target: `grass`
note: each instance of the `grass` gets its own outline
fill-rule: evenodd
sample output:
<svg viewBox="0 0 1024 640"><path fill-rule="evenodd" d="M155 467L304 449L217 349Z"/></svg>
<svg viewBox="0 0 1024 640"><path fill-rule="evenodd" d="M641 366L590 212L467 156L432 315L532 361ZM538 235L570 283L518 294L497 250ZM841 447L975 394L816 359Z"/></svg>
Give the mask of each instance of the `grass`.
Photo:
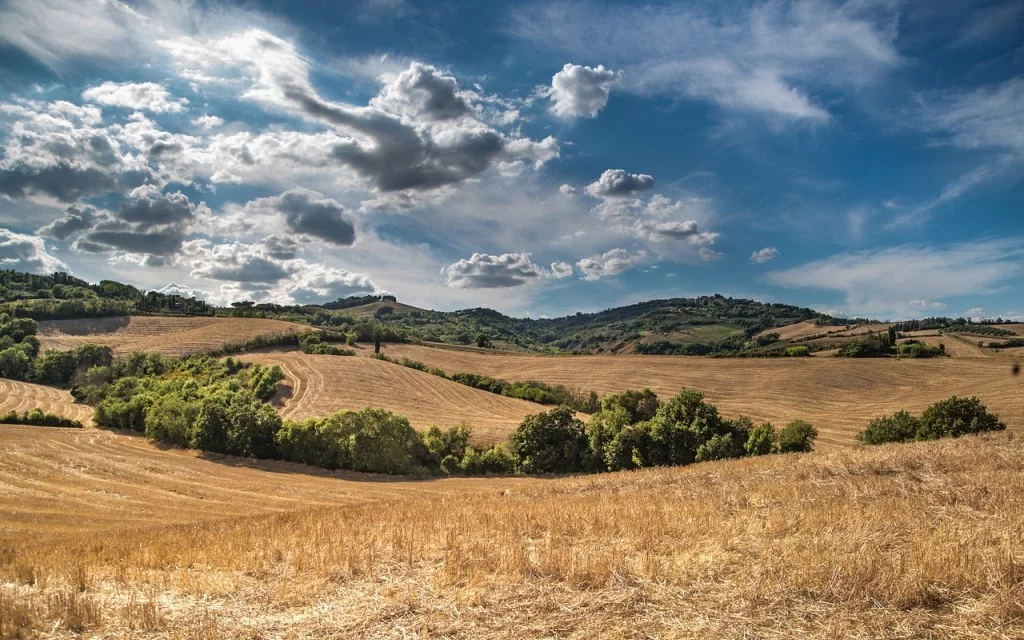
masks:
<svg viewBox="0 0 1024 640"><path fill-rule="evenodd" d="M546 481L499 489L487 479L477 493L422 495L351 506L242 517L187 525L121 528L55 537L23 535L5 538L0 555L0 637L13 637L14 623L24 636L50 631L141 637L411 637L492 638L524 637L911 638L915 637L1008 638L1024 635L1024 493L1024 442L1010 433L951 441L863 448Z"/></svg>

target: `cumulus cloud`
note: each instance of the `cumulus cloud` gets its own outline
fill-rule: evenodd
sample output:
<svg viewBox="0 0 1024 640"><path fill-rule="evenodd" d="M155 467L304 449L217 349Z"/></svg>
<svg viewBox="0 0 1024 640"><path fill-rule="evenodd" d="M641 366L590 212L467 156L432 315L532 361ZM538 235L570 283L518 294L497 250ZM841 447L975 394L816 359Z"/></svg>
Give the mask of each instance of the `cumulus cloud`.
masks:
<svg viewBox="0 0 1024 640"><path fill-rule="evenodd" d="M157 113L178 113L185 109L188 103L187 98L173 98L162 85L150 82L140 83L117 83L109 81L85 90L82 94L82 99L107 106L120 107L135 110L142 110Z"/></svg>
<svg viewBox="0 0 1024 640"><path fill-rule="evenodd" d="M675 221L638 220L633 227L636 237L643 238L655 243L670 241L685 240L695 245L703 245L714 244L720 234L713 232L701 232L698 227L698 223L693 220Z"/></svg>
<svg viewBox="0 0 1024 640"><path fill-rule="evenodd" d="M598 180L586 187L586 192L593 197L608 198L626 197L653 188L654 180L652 176L645 174L632 174L620 169L609 169L604 171Z"/></svg>
<svg viewBox="0 0 1024 640"><path fill-rule="evenodd" d="M770 283L791 288L811 288L836 291L845 295L846 311L854 314L873 315L888 314L892 317L899 317L927 315L921 307L909 302L922 299L939 302L946 298L969 295L982 295L993 292L1005 282L1024 272L1024 239L1016 238L941 246L920 246L910 245L839 254L789 269L769 273L766 277Z"/></svg>
<svg viewBox="0 0 1024 640"><path fill-rule="evenodd" d="M190 265L192 277L261 285L272 285L288 277L289 273L283 262L272 259L267 248L261 244L250 244L239 242L213 244L205 240L192 240L183 247L183 255Z"/></svg>
<svg viewBox="0 0 1024 640"><path fill-rule="evenodd" d="M369 277L365 274L351 272L344 269L318 264L305 263L291 278L282 285L281 291L297 304L320 304L355 295L375 293L381 292Z"/></svg>
<svg viewBox="0 0 1024 640"><path fill-rule="evenodd" d="M57 271L70 272L66 264L46 251L43 240L36 236L20 234L4 228L0 228L0 264L3 268L40 273L49 273Z"/></svg>
<svg viewBox="0 0 1024 640"><path fill-rule="evenodd" d="M606 106L612 86L622 79L622 72L609 70L602 65L591 67L566 63L562 69L553 76L551 87L545 92L552 101L550 111L560 118L594 117Z"/></svg>
<svg viewBox="0 0 1024 640"><path fill-rule="evenodd" d="M569 196L577 195L577 188L571 185L567 184L562 184L559 188L559 192L564 195Z"/></svg>
<svg viewBox="0 0 1024 640"><path fill-rule="evenodd" d="M775 247L767 247L753 252L750 257L750 262L756 264L762 264L767 262L778 256L779 252Z"/></svg>
<svg viewBox="0 0 1024 640"><path fill-rule="evenodd" d="M37 230L38 235L64 241L92 227L98 210L90 205L72 205L65 210L63 215Z"/></svg>
<svg viewBox="0 0 1024 640"><path fill-rule="evenodd" d="M176 295L185 298L195 298L201 300L207 300L211 294L206 291L175 282L171 282L164 286L155 290L159 293L167 295Z"/></svg>
<svg viewBox="0 0 1024 640"><path fill-rule="evenodd" d="M469 105L454 79L425 64L413 63L407 71L386 80L380 94L364 107L331 102L320 96L309 79L309 65L292 44L265 31L256 29L204 42L186 37L162 42L184 71L198 72L211 79L227 69L246 69L252 85L242 96L298 112L301 116L328 124L343 134L325 159L345 165L378 191L429 190L465 181L503 162L522 160L538 167L559 154L557 142L552 137L539 141L504 134L472 117L461 117Z"/></svg>
<svg viewBox="0 0 1024 640"><path fill-rule="evenodd" d="M78 238L72 246L76 250L94 253L121 251L146 257L145 263L154 266L165 264L180 251L198 212L209 213L205 205L192 203L183 193L177 193L148 195L122 202L117 211L95 210L90 212L92 223ZM60 220L68 223L73 220L66 216Z"/></svg>
<svg viewBox="0 0 1024 640"><path fill-rule="evenodd" d="M0 161L0 194L12 197L24 197L35 194L44 194L64 202L73 202L84 196L127 190L156 181L152 171L143 159L124 152L118 140L100 125L102 116L100 109L93 106L79 106L59 101L48 104L0 105L0 110L14 116Z"/></svg>
<svg viewBox="0 0 1024 640"><path fill-rule="evenodd" d="M446 279L446 286L454 288L505 288L518 286L544 280L565 278L572 274L572 266L564 262L552 263L550 269L541 266L533 262L528 252L495 255L475 253L469 258L460 260L440 270Z"/></svg>
<svg viewBox="0 0 1024 640"><path fill-rule="evenodd" d="M628 269L647 254L642 251L632 256L627 250L620 248L615 248L601 254L582 259L575 264L582 274L582 280L593 281L616 275Z"/></svg>
<svg viewBox="0 0 1024 640"><path fill-rule="evenodd" d="M225 122L223 119L217 116L208 114L196 118L192 120L192 124L206 131L209 131L221 127Z"/></svg>
<svg viewBox="0 0 1024 640"><path fill-rule="evenodd" d="M312 191L297 189L280 194L274 207L283 214L290 230L312 236L336 245L352 245L355 239L355 231L353 225L344 215L344 207L337 202Z"/></svg>

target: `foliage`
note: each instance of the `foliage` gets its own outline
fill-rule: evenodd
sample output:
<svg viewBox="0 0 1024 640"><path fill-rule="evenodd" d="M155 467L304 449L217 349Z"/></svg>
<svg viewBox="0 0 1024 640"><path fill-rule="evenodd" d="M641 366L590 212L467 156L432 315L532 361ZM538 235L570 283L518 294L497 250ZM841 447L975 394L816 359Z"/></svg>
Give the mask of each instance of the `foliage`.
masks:
<svg viewBox="0 0 1024 640"><path fill-rule="evenodd" d="M945 356L946 354L944 343L936 346L929 345L915 339L911 339L897 346L896 351L898 357L905 358L927 358Z"/></svg>
<svg viewBox="0 0 1024 640"><path fill-rule="evenodd" d="M0 423L7 424L13 424L73 428L83 428L81 422L45 412L37 408L20 413L14 410L8 411L7 413L0 415Z"/></svg>
<svg viewBox="0 0 1024 640"><path fill-rule="evenodd" d="M811 355L809 347L805 345L798 345L785 348L785 357L806 357Z"/></svg>
<svg viewBox="0 0 1024 640"><path fill-rule="evenodd" d="M880 444L890 442L904 442L914 440L921 426L921 421L906 411L899 411L891 416L883 416L871 420L865 430L857 434L857 439L866 444Z"/></svg>
<svg viewBox="0 0 1024 640"><path fill-rule="evenodd" d="M589 443L583 422L576 418L573 411L567 407L559 407L548 412L528 416L511 436L509 440L509 450L517 461L519 469L527 473L565 473L583 470L589 453Z"/></svg>
<svg viewBox="0 0 1024 640"><path fill-rule="evenodd" d="M947 437L957 437L989 431L1005 430L1006 425L1000 421L996 415L988 412L986 406L976 397L961 397L953 396L928 407L919 419L904 410L892 415L873 419L868 425L866 429L858 434L857 439L867 444L879 444L891 442L906 442L916 440L930 440Z"/></svg>
<svg viewBox="0 0 1024 640"><path fill-rule="evenodd" d="M641 390L628 390L622 393L609 395L602 399L600 409L608 413L618 408L623 409L627 414L626 418L628 424L651 420L656 414L661 405L660 401L652 390L647 389Z"/></svg>
<svg viewBox="0 0 1024 640"><path fill-rule="evenodd" d="M745 453L749 456L757 456L769 454L774 452L777 436L775 428L771 423L763 423L750 430L747 440L744 446Z"/></svg>
<svg viewBox="0 0 1024 640"><path fill-rule="evenodd" d="M800 420L794 420L777 432L775 449L778 453L809 452L813 450L813 442L818 434L816 428L806 421Z"/></svg>
<svg viewBox="0 0 1024 640"><path fill-rule="evenodd" d="M345 356L352 356L356 355L354 350L339 348L327 343L324 339L333 338L336 340L347 343L347 337L343 334L329 334L325 332L307 332L299 335L297 339L299 348L303 353L310 354Z"/></svg>

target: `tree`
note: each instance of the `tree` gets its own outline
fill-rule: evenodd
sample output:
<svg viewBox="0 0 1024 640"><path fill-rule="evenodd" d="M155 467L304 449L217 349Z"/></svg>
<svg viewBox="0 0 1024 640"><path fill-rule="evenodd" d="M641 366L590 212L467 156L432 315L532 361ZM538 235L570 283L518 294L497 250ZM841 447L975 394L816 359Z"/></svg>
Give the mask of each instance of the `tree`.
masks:
<svg viewBox="0 0 1024 640"><path fill-rule="evenodd" d="M485 333L479 333L476 337L476 343L479 348L486 348L488 349L493 348L493 343L489 335Z"/></svg>
<svg viewBox="0 0 1024 640"><path fill-rule="evenodd" d="M517 459L520 468L526 473L566 473L584 470L589 448L588 440L583 422L576 418L573 410L563 406L547 412L528 416L511 436L509 442L510 453Z"/></svg>
<svg viewBox="0 0 1024 640"><path fill-rule="evenodd" d="M776 435L775 427L770 423L762 423L751 430L744 446L746 454L750 456L758 456L772 453L775 447Z"/></svg>
<svg viewBox="0 0 1024 640"><path fill-rule="evenodd" d="M857 439L861 442L874 445L891 442L905 442L915 439L921 426L921 421L906 411L899 411L891 416L884 416L871 420L865 430L857 434Z"/></svg>
<svg viewBox="0 0 1024 640"><path fill-rule="evenodd" d="M1006 430L1006 425L1000 421L996 415L988 412L986 406L976 397L953 397L936 403L927 408L922 415L921 424L916 436L918 440L928 440L943 437L957 437L968 434L1002 430Z"/></svg>
<svg viewBox="0 0 1024 640"><path fill-rule="evenodd" d="M788 424L778 432L776 440L778 452L782 453L799 452L809 452L813 450L813 442L816 438L818 434L817 430L808 422L801 420L794 420Z"/></svg>
<svg viewBox="0 0 1024 640"><path fill-rule="evenodd" d="M617 394L611 394L602 399L601 404L602 411L607 411L622 408L627 414L627 423L631 424L651 420L656 414L661 404L656 394L647 387L641 391L630 390Z"/></svg>

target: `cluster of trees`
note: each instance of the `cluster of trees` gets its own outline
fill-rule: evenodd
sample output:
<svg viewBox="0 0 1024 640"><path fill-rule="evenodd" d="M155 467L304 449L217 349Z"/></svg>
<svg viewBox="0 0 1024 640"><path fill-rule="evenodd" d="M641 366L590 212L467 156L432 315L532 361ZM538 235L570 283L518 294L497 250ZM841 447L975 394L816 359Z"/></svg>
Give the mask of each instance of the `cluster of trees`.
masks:
<svg viewBox="0 0 1024 640"><path fill-rule="evenodd" d="M39 275L3 269L0 273L0 298L4 312L17 317L33 318L38 320L126 315L133 313L167 313L197 315L210 315L214 311L205 301L152 291L145 292L132 286L110 280L104 280L96 285L62 272L45 275Z"/></svg>
<svg viewBox="0 0 1024 640"><path fill-rule="evenodd" d="M919 418L906 411L900 411L890 416L885 416L874 419L869 423L866 429L858 434L858 440L867 444L881 444L891 442L903 442L938 439L948 437L957 437L984 432L1005 430L1006 426L997 416L987 411L987 407L976 397L953 397L936 403L927 408Z"/></svg>
<svg viewBox="0 0 1024 640"><path fill-rule="evenodd" d="M339 356L352 356L356 355L355 351L351 349L340 348L329 343L328 340L347 342L350 344L355 343L354 336L341 334L333 334L325 332L308 332L298 336L298 344L299 348L303 353L310 354L332 355Z"/></svg>
<svg viewBox="0 0 1024 640"><path fill-rule="evenodd" d="M87 345L71 350L50 350L40 354L40 344L36 335L39 326L34 320L27 318L14 318L0 313L0 377L17 380L29 381L56 386L64 386L70 383L76 374L94 366L109 366L113 359L112 350L107 346Z"/></svg>
<svg viewBox="0 0 1024 640"><path fill-rule="evenodd" d="M911 339L897 345L896 350L896 356L903 358L925 358L946 356L945 344L933 345L929 345L919 340Z"/></svg>
<svg viewBox="0 0 1024 640"><path fill-rule="evenodd" d="M383 354L374 354L375 358L422 371L468 386L507 397L517 398L545 405L562 405L583 413L591 413L600 409L600 402L596 392L570 388L563 385L552 385L538 381L527 381L511 382L480 374L470 373L454 373L449 375L443 369L428 367L425 363L407 358L391 358Z"/></svg>
<svg viewBox="0 0 1024 640"><path fill-rule="evenodd" d="M797 420L778 430L768 423L755 426L748 418L726 419L697 391L686 389L663 404L650 389L607 396L602 401L601 410L593 414L586 423L578 419L570 409L563 407L527 418L510 438L509 450L519 470L530 473L599 472L657 466L673 466L720 459L812 450L817 431L808 423Z"/></svg>
<svg viewBox="0 0 1024 640"><path fill-rule="evenodd" d="M4 414L0 415L0 423L7 424L15 424L37 426L45 426L71 428L83 428L81 422L45 412L37 408L32 410L19 413L15 410L11 410Z"/></svg>

